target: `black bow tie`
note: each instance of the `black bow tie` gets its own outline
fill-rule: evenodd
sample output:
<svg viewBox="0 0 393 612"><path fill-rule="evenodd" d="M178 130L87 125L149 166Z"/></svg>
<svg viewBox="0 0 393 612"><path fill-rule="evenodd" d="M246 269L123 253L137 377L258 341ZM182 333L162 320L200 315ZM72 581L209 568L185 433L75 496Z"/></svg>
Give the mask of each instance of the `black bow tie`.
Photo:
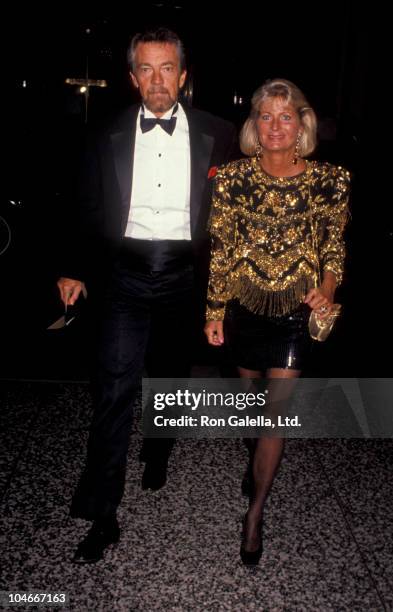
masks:
<svg viewBox="0 0 393 612"><path fill-rule="evenodd" d="M163 119L154 117L150 118L146 118L143 113L143 110L140 119L140 124L142 132L143 133L147 132L153 129L157 124L165 131L170 135L172 135L175 129L177 118L173 114L177 111L178 105L174 109L172 116L168 119Z"/></svg>

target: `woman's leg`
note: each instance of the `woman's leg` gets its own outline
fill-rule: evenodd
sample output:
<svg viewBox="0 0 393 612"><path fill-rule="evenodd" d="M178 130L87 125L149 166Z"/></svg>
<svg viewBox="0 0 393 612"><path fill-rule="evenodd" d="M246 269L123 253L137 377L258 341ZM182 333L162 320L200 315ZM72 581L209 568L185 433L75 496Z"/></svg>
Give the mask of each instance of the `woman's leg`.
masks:
<svg viewBox="0 0 393 612"><path fill-rule="evenodd" d="M244 474L241 487L243 495L250 497L253 485L253 463L256 439L252 438L244 438L244 443L247 449L248 453L248 463L247 468ZM239 377L243 379L261 379L261 371L252 370L244 368L239 367L237 368L239 375Z"/></svg>
<svg viewBox="0 0 393 612"><path fill-rule="evenodd" d="M264 505L280 463L284 446L284 439L275 437L271 438L260 438L256 440L253 463L253 490L248 510L245 519L242 549L249 552L257 551L261 544L261 527ZM300 374L300 370L274 368L267 370L267 379L294 379L298 378ZM280 390L280 400L286 400L290 395L291 390L286 387ZM239 368L240 377L242 375Z"/></svg>
<svg viewBox="0 0 393 612"><path fill-rule="evenodd" d="M252 474L253 470L253 462L255 447L256 440L253 438L244 438L244 443L247 449L248 453L248 463L247 468L244 474L241 487L243 495L250 497L252 489L253 483L253 478ZM238 373L240 378L245 379L260 379L262 374L261 371L247 369L237 366Z"/></svg>
<svg viewBox="0 0 393 612"><path fill-rule="evenodd" d="M257 379L261 378L261 371L246 369L247 368L238 367L239 376L242 378L253 379Z"/></svg>

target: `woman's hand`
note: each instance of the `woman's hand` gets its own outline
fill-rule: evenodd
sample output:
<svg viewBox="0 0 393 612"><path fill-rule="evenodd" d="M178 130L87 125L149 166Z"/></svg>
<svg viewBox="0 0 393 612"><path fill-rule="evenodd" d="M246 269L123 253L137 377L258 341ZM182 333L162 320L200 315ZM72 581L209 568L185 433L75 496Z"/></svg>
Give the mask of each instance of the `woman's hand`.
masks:
<svg viewBox="0 0 393 612"><path fill-rule="evenodd" d="M334 292L326 289L322 286L323 287L314 288L309 291L304 299L304 302L309 305L312 310L317 310L319 316L322 318L326 317L329 313L332 306L334 302Z"/></svg>
<svg viewBox="0 0 393 612"><path fill-rule="evenodd" d="M204 329L209 345L210 344L214 346L221 346L224 342L223 321L220 320L216 321L208 321L205 326Z"/></svg>
<svg viewBox="0 0 393 612"><path fill-rule="evenodd" d="M319 316L322 318L326 317L329 313L334 303L335 290L337 285L334 273L330 271L325 271L324 274L322 284L320 287L312 289L308 292L304 300L313 310L317 310Z"/></svg>

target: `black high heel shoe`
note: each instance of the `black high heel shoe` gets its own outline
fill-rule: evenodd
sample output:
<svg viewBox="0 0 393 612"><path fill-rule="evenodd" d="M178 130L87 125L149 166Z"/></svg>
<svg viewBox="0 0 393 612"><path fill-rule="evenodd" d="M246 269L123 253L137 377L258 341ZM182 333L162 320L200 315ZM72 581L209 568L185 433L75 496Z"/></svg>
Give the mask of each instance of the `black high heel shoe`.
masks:
<svg viewBox="0 0 393 612"><path fill-rule="evenodd" d="M249 566L254 566L258 565L262 555L263 550L262 535L262 521L260 521L259 525L260 539L260 543L257 549L252 551L249 551L244 548L245 535L246 523L246 515L244 518L243 524L242 543L240 549L240 556L242 561L244 565Z"/></svg>

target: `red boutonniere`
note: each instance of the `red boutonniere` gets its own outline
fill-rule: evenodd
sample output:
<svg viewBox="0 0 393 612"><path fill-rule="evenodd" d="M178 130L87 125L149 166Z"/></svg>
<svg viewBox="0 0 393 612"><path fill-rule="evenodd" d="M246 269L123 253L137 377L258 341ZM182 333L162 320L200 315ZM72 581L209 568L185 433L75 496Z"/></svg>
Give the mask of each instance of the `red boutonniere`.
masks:
<svg viewBox="0 0 393 612"><path fill-rule="evenodd" d="M216 166L212 166L209 170L208 175L208 179L214 178L216 175L218 171L218 167Z"/></svg>

